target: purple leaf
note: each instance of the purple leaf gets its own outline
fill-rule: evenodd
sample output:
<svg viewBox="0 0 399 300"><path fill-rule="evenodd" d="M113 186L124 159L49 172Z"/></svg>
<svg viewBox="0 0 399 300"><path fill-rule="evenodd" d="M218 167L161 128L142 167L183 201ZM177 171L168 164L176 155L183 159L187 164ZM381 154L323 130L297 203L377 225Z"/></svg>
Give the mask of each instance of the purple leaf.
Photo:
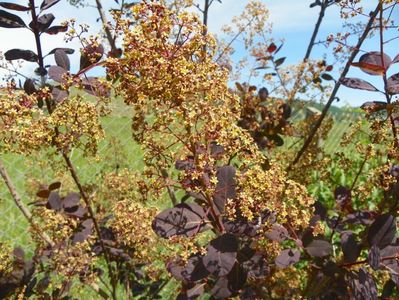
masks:
<svg viewBox="0 0 399 300"><path fill-rule="evenodd" d="M153 221L152 227L156 234L164 238L167 238L178 235L189 237L193 236L205 229L208 220L202 207L198 205L193 203L189 204L185 203L181 203L170 209L167 209L158 214Z"/></svg>
<svg viewBox="0 0 399 300"><path fill-rule="evenodd" d="M182 269L181 274L184 280L188 281L192 281L192 282L201 280L208 276L209 272L205 267L203 263L202 256L201 256L197 254L192 256L188 259L188 260L184 268Z"/></svg>
<svg viewBox="0 0 399 300"><path fill-rule="evenodd" d="M342 85L343 85L349 88L364 90L371 91L378 91L378 89L371 84L364 80L357 78L345 78L341 80Z"/></svg>
<svg viewBox="0 0 399 300"><path fill-rule="evenodd" d="M377 245L381 249L388 245L392 243L396 235L396 221L394 216L389 214L385 214L376 218L372 225L370 226L368 234L368 240L371 245Z"/></svg>
<svg viewBox="0 0 399 300"><path fill-rule="evenodd" d="M355 262L360 254L361 249L357 242L353 233L354 232L348 231L343 231L341 234L341 242L342 250L344 254L344 261L350 263Z"/></svg>
<svg viewBox="0 0 399 300"><path fill-rule="evenodd" d="M80 197L81 196L77 193L69 193L63 200L63 208L70 209L79 205Z"/></svg>
<svg viewBox="0 0 399 300"><path fill-rule="evenodd" d="M373 270L377 271L380 267L380 258L381 260L380 249L375 245L373 245L369 251L368 256L368 261Z"/></svg>
<svg viewBox="0 0 399 300"><path fill-rule="evenodd" d="M36 25L32 20L29 25L30 28L35 29L34 27L37 26L38 31L43 32L51 25L55 18L53 14L49 13L51 14L45 14L39 17L37 20Z"/></svg>
<svg viewBox="0 0 399 300"><path fill-rule="evenodd" d="M67 92L56 87L54 87L52 91L53 100L57 103L61 102L68 97L68 93Z"/></svg>
<svg viewBox="0 0 399 300"><path fill-rule="evenodd" d="M24 85L23 87L25 92L29 95L30 95L36 92L37 91L35 85L34 86L34 81L31 79L29 78L25 80Z"/></svg>
<svg viewBox="0 0 399 300"><path fill-rule="evenodd" d="M61 67L64 69L69 71L70 69L70 61L66 53L62 50L56 50L54 56L57 66Z"/></svg>
<svg viewBox="0 0 399 300"><path fill-rule="evenodd" d="M245 284L247 279L246 272L241 269L238 264L235 264L230 273L226 276L219 277L217 281L215 282L214 286L210 292L213 299L228 299L233 296L235 296L238 292Z"/></svg>
<svg viewBox="0 0 399 300"><path fill-rule="evenodd" d="M61 0L44 0L41 4L40 8L41 10L45 10L51 7L59 2Z"/></svg>
<svg viewBox="0 0 399 300"><path fill-rule="evenodd" d="M373 101L369 102L365 102L361 107L361 109L365 110L367 112L375 112L380 111L386 109L387 105L387 103L382 101Z"/></svg>
<svg viewBox="0 0 399 300"><path fill-rule="evenodd" d="M70 55L74 53L75 51L74 49L68 48L55 48L49 52L46 56L53 54L58 50L62 50L63 51L67 54Z"/></svg>
<svg viewBox="0 0 399 300"><path fill-rule="evenodd" d="M286 250L282 250L280 254L276 257L275 262L277 267L281 269L283 269L288 267L298 262L300 258L300 251L297 249L284 249Z"/></svg>
<svg viewBox="0 0 399 300"><path fill-rule="evenodd" d="M397 73L388 78L387 82L387 86L386 88L388 93L392 95L397 94L399 94L399 73Z"/></svg>
<svg viewBox="0 0 399 300"><path fill-rule="evenodd" d="M0 2L0 6L7 9L18 11L29 11L30 9L29 7L20 5L18 4L7 2Z"/></svg>
<svg viewBox="0 0 399 300"><path fill-rule="evenodd" d="M50 194L48 200L48 208L56 211L60 211L62 207L62 204L61 199L58 193L56 192L50 192Z"/></svg>
<svg viewBox="0 0 399 300"><path fill-rule="evenodd" d="M287 229L281 225L276 223L275 225L274 223L270 231L266 232L265 236L269 239L274 241L281 242L287 239L289 236Z"/></svg>
<svg viewBox="0 0 399 300"><path fill-rule="evenodd" d="M308 244L306 248L305 248L309 255L316 257L322 257L330 255L332 251L332 247L330 243L328 241L317 239L316 239Z"/></svg>
<svg viewBox="0 0 399 300"><path fill-rule="evenodd" d="M19 16L15 15L3 10L0 10L0 27L9 28L21 28L26 27L25 23L24 22Z"/></svg>
<svg viewBox="0 0 399 300"><path fill-rule="evenodd" d="M31 62L37 62L38 58L38 56L34 52L30 50L16 49L11 49L4 53L4 57L7 58L5 59L10 61L13 60L22 59Z"/></svg>
<svg viewBox="0 0 399 300"><path fill-rule="evenodd" d="M236 196L236 188L235 177L236 171L233 166L224 166L219 168L218 168L216 176L218 180L215 190L214 197L214 202L219 212L222 213L224 209L227 199L234 199Z"/></svg>
<svg viewBox="0 0 399 300"><path fill-rule="evenodd" d="M58 26L54 26L50 27L44 31L47 34L51 35L55 35L61 32L66 32L68 30L68 26L66 24L65 26L57 25Z"/></svg>
<svg viewBox="0 0 399 300"><path fill-rule="evenodd" d="M227 275L230 272L234 265L236 260L238 248L238 243L237 239L234 235L230 234L223 234L210 242L207 248L207 253L203 258L203 262L207 270L213 275L218 277Z"/></svg>
<svg viewBox="0 0 399 300"><path fill-rule="evenodd" d="M255 253L251 256L252 257L244 262L243 262L242 266L243 268L247 273L249 278L257 278L255 279L263 278L269 274L270 269L263 255L259 253Z"/></svg>
<svg viewBox="0 0 399 300"><path fill-rule="evenodd" d="M360 300L366 299L371 300L377 300L378 298L377 287L373 278L371 274L370 274L363 268L361 268L358 273L352 273L352 276L350 276L348 281L352 291L352 295L353 299Z"/></svg>
<svg viewBox="0 0 399 300"><path fill-rule="evenodd" d="M51 66L49 69L49 78L53 80L60 83L66 83L65 79L63 77L68 71L61 67L57 66Z"/></svg>

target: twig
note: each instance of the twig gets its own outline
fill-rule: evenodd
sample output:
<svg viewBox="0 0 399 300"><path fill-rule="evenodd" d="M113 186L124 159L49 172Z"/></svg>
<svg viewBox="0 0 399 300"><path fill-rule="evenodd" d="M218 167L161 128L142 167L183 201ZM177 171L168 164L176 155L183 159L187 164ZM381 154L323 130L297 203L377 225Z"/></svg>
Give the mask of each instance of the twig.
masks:
<svg viewBox="0 0 399 300"><path fill-rule="evenodd" d="M315 40L317 36L320 29L320 27L325 15L325 12L328 6L328 1L320 5L320 11L319 16L313 31L312 36L309 43L304 57L302 61L303 64L307 62L309 58L315 44ZM297 76L291 93L288 97L287 103L288 101L289 105L294 99L298 89L305 69L305 65L302 65L300 70Z"/></svg>
<svg viewBox="0 0 399 300"><path fill-rule="evenodd" d="M2 161L0 159L0 172L3 179L16 205L28 221L32 227L34 229L35 229L43 240L52 247L54 246L54 243L47 234L41 231L39 227L34 221L32 215L28 209L24 204L21 199L20 195L19 195L17 190L8 174Z"/></svg>
<svg viewBox="0 0 399 300"><path fill-rule="evenodd" d="M376 9L371 13L369 21L365 28L364 32L359 39L350 56L343 70L339 79L336 83L328 101L323 109L321 116L318 119L311 131L303 146L297 154L294 160L288 168L288 171L291 170L294 165L297 164L300 159L307 149L311 143L318 129L320 128L321 124L326 116L328 111L336 97L336 95L341 85L341 82L345 77L348 72L351 65L363 43L367 37L374 22L374 21L380 10L380 5L377 5Z"/></svg>
<svg viewBox="0 0 399 300"><path fill-rule="evenodd" d="M381 64L383 71L382 78L383 76L384 88L384 92L388 105L391 103L391 97L388 92L388 84L385 66L384 57L383 58L384 52L384 42L383 29L384 31L383 22L383 6L382 2L379 3L380 9L379 25L380 41L380 54ZM397 132L395 124L395 120L390 109L388 112L391 125L395 148L397 148L399 144L397 136Z"/></svg>
<svg viewBox="0 0 399 300"><path fill-rule="evenodd" d="M169 184L167 184L167 188L168 194L171 200L173 205L175 206L179 203L178 202L173 189ZM168 172L164 169L161 169L161 174L165 181L167 181L169 178Z"/></svg>

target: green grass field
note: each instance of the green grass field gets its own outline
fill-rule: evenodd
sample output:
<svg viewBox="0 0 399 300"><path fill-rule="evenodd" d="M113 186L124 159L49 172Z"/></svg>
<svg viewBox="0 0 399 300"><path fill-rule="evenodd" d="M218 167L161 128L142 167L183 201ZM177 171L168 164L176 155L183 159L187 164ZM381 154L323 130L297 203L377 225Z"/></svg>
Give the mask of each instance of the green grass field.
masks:
<svg viewBox="0 0 399 300"><path fill-rule="evenodd" d="M102 118L102 124L105 131L105 138L99 145L99 159L98 161L93 158L84 157L81 151L73 150L71 154L72 160L83 183L88 184L95 183L103 171L109 171L116 168L121 168L140 169L142 165L141 157L142 153L140 149L133 141L131 137L131 131L130 110L121 103L115 103L115 108L109 116ZM26 157L21 155L9 154L2 155L2 159L21 196L26 204L32 201L33 192L30 187L32 178L40 183L47 184L62 179L56 177L54 170L47 158L47 153L40 153L31 157ZM27 232L28 224L15 205L3 181L0 181L0 242L7 242L14 246L21 245L26 247L30 245L29 235ZM63 161L57 158L56 163L62 165Z"/></svg>

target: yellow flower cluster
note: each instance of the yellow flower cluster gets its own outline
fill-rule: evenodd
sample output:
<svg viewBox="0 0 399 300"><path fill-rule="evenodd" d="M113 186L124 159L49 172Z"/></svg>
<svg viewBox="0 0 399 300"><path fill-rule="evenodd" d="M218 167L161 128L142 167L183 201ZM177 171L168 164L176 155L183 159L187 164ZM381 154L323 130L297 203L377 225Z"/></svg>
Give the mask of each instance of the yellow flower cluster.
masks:
<svg viewBox="0 0 399 300"><path fill-rule="evenodd" d="M10 248L7 244L3 243L0 242L0 277L1 277L8 273L12 270L13 266L13 259L11 255L12 252L11 247Z"/></svg>
<svg viewBox="0 0 399 300"><path fill-rule="evenodd" d="M80 147L84 150L86 154L95 154L97 150L97 144L102 137L103 133L99 120L97 111L94 105L86 101L80 96L72 97L58 105L52 114L46 114L40 109L36 107L37 96L43 99L51 99L48 88L44 88L36 94L29 96L23 93L9 89L8 95L4 95L0 102L0 138L2 142L0 145L0 151L13 151L19 153L29 154L40 149L56 146L58 150L66 150L76 147Z"/></svg>
<svg viewBox="0 0 399 300"><path fill-rule="evenodd" d="M276 164L272 164L270 169L265 171L260 167L256 166L241 174L238 180L239 189L238 198L239 208L242 214L250 220L257 218L259 213L265 210L275 211L277 213L278 223L283 224L289 222L292 227L296 229L307 227L312 214L311 206L314 204L314 199L309 195L305 187L294 181L286 179L286 173Z"/></svg>
<svg viewBox="0 0 399 300"><path fill-rule="evenodd" d="M204 29L198 17L185 12L176 15L158 3L144 4L134 6L135 27L131 30L129 26L124 28L125 40L124 39L125 57L119 60L110 59L107 64L109 75L117 79L121 75L117 92L123 96L126 103L134 106L133 124L134 136L146 149L145 159L148 166L155 162L164 169L175 163L176 158L195 152L195 144L208 145L213 140L224 146L228 153L239 152L239 147L252 145L248 134L235 125L238 117L239 109L239 100L228 91L227 82L228 75L226 70L210 60L216 51L215 40L209 35L203 35Z"/></svg>
<svg viewBox="0 0 399 300"><path fill-rule="evenodd" d="M133 258L135 263L142 262L149 262L153 259L153 255L157 247L158 247L157 238L151 227L151 223L156 213L156 209L147 208L140 204L127 200L125 201L120 201L114 206L113 210L114 218L110 221L110 225L115 233L118 243L124 247L128 247L132 258Z"/></svg>

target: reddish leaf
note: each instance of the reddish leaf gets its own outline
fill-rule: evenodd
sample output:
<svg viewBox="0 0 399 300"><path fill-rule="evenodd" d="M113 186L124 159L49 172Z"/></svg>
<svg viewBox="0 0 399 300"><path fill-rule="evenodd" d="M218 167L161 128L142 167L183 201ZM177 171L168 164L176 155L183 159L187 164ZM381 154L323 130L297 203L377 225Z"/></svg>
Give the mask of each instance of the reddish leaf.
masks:
<svg viewBox="0 0 399 300"><path fill-rule="evenodd" d="M277 46L273 43L269 45L267 49L267 50L269 53L273 53L275 50L276 52Z"/></svg>
<svg viewBox="0 0 399 300"><path fill-rule="evenodd" d="M210 242L207 248L207 252L202 260L204 264L206 269L213 275L218 277L227 275L230 272L234 265L236 260L238 248L238 243L237 239L234 235L230 234L223 234Z"/></svg>
<svg viewBox="0 0 399 300"><path fill-rule="evenodd" d="M47 199L49 197L50 193L50 191L46 189L47 190L41 190L36 193L36 194L38 197Z"/></svg>
<svg viewBox="0 0 399 300"><path fill-rule="evenodd" d="M345 78L341 80L342 85L343 85L349 88L364 90L371 91L378 91L378 89L371 84L364 80L357 78Z"/></svg>
<svg viewBox="0 0 399 300"><path fill-rule="evenodd" d="M0 6L7 9L18 11L29 11L30 9L29 7L20 5L18 4L7 2L0 2Z"/></svg>
<svg viewBox="0 0 399 300"><path fill-rule="evenodd" d="M15 49L11 49L4 53L5 59L11 61L11 60L15 60L22 59L31 62L37 62L38 58L36 54L33 51L29 50Z"/></svg>
<svg viewBox="0 0 399 300"><path fill-rule="evenodd" d="M327 81L333 81L334 79L331 75L327 73L323 73L321 76L321 78Z"/></svg>
<svg viewBox="0 0 399 300"><path fill-rule="evenodd" d="M94 226L93 221L92 219L87 219L83 221L78 228L78 229L72 237L72 244L80 243L85 241L92 233L92 231Z"/></svg>
<svg viewBox="0 0 399 300"><path fill-rule="evenodd" d="M381 60L381 53L379 52L373 51L375 52L369 52L361 56L358 63L354 63L351 65L358 67L363 71L368 74L373 75L380 75L384 74L389 67L391 63L391 60L389 56L384 53Z"/></svg>
<svg viewBox="0 0 399 300"><path fill-rule="evenodd" d="M0 10L0 27L9 28L21 28L26 27L26 26L23 20L18 16L7 12L8 11Z"/></svg>
<svg viewBox="0 0 399 300"><path fill-rule="evenodd" d="M60 188L61 187L61 183L59 182L55 182L51 184L50 184L48 188L49 191L52 191Z"/></svg>
<svg viewBox="0 0 399 300"><path fill-rule="evenodd" d="M171 275L176 279L182 281L184 280L184 277L182 275L182 271L183 271L185 266L185 262L181 259L179 258L168 262L166 266L166 268Z"/></svg>

